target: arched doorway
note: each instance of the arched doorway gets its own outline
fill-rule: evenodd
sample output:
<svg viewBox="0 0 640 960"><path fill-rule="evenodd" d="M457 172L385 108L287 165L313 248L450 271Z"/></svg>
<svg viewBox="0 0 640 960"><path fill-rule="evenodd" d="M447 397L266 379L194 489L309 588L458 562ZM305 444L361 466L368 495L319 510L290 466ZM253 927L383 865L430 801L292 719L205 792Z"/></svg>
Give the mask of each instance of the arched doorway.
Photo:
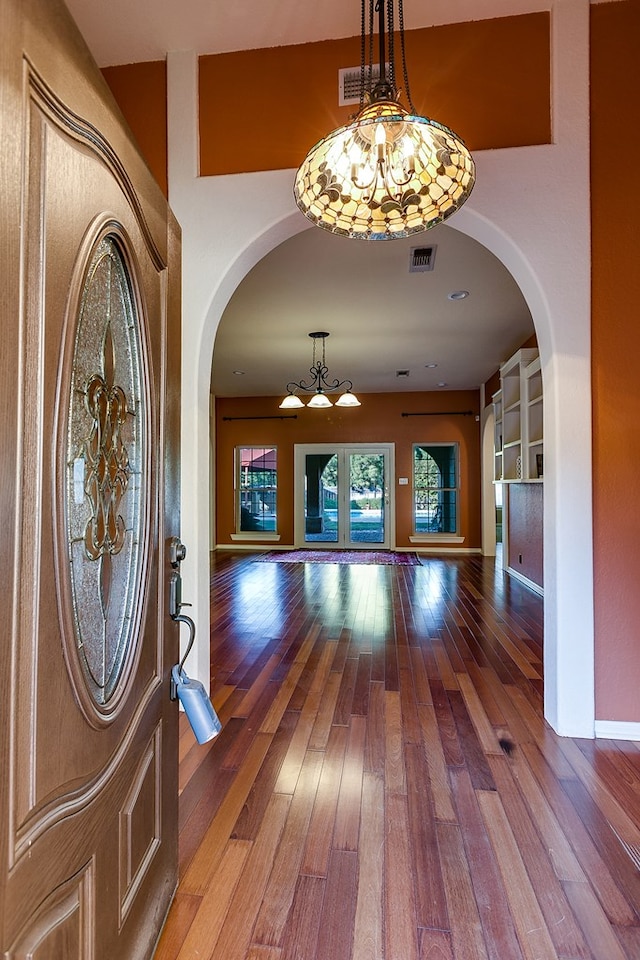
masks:
<svg viewBox="0 0 640 960"><path fill-rule="evenodd" d="M503 262L522 290L533 316L540 349L545 393L545 715L554 728L563 735L591 737L594 731L593 586L591 431L589 187L588 148L588 5L566 4L554 9L554 143L535 147L488 151L477 155L478 181L472 198L455 217L452 226L475 238ZM229 298L249 269L274 246L307 227L293 205L290 170L242 176L242 190L231 189L230 178L197 178L197 57L190 52L171 54L168 59L170 201L184 229L183 444L183 530L191 551L184 569L185 589L206 639L208 622L209 384L216 329ZM208 643L199 643L196 676L208 683ZM567 217L555 218L551 234L546 209L567 210Z"/></svg>

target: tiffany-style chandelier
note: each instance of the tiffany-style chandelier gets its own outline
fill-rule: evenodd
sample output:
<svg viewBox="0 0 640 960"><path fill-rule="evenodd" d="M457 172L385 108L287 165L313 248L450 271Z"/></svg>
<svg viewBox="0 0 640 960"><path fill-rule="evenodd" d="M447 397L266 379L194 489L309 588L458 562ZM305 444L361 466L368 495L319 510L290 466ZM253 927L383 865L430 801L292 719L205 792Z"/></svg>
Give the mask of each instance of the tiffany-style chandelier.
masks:
<svg viewBox="0 0 640 960"><path fill-rule="evenodd" d="M295 176L294 194L298 208L315 224L337 235L368 240L385 240L410 236L441 223L459 209L471 193L475 180L475 164L467 148L454 132L436 121L417 115L411 99L405 56L403 0L361 0L361 38L360 109L352 123L335 130L312 147ZM404 87L410 113L400 105L396 78L394 48L396 6ZM374 9L378 12L379 78L374 78L373 59L374 35Z"/></svg>
<svg viewBox="0 0 640 960"><path fill-rule="evenodd" d="M287 384L288 393L279 406L285 409L299 408L306 406L296 391L300 391L313 394L306 405L310 407L316 408L333 406L333 402L327 394L345 390L335 402L336 406L350 407L361 406L360 401L352 392L352 381L347 379L339 381L327 379L328 371L325 358L325 343L329 332L312 332L308 334L313 340L313 352L312 365L309 371L312 378L307 381L303 379L298 382L292 381ZM316 345L320 340L322 345L321 359L316 360Z"/></svg>

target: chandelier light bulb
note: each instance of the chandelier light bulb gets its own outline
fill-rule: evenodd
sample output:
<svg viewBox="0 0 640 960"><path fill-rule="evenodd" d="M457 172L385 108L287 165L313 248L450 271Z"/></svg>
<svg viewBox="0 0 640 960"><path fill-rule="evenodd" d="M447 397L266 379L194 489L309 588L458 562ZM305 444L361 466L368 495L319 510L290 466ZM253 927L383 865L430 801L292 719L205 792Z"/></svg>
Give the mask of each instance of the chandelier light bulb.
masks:
<svg viewBox="0 0 640 960"><path fill-rule="evenodd" d="M352 407L359 406L362 404L356 396L356 395L349 391L347 391L338 398L335 403L336 406L345 407Z"/></svg>
<svg viewBox="0 0 640 960"><path fill-rule="evenodd" d="M292 394L288 394L282 401L279 405L280 408L287 409L301 408L305 406L301 399L297 396Z"/></svg>
<svg viewBox="0 0 640 960"><path fill-rule="evenodd" d="M309 400L307 405L314 408L329 407L333 406L332 401L324 393L318 392Z"/></svg>

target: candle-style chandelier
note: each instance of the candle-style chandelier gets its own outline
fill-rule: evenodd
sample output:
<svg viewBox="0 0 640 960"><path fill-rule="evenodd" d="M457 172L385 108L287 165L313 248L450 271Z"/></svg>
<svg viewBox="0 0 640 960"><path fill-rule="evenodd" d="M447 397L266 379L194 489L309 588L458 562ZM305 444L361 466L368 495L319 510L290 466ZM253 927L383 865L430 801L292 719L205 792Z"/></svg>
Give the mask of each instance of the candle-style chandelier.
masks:
<svg viewBox="0 0 640 960"><path fill-rule="evenodd" d="M328 370L325 357L325 343L329 332L310 332L309 337L313 339L313 350L312 365L309 371L312 378L308 381L302 379L298 382L292 381L287 384L288 393L279 406L285 409L299 408L306 406L296 391L314 393L306 405L310 407L316 408L333 406L333 402L326 394L344 390L335 402L336 406L350 407L361 406L360 402L352 391L352 381L347 379L343 380L327 380ZM322 344L321 359L316 360L316 345L320 340Z"/></svg>
<svg viewBox="0 0 640 960"><path fill-rule="evenodd" d="M383 240L406 237L439 224L459 209L469 196L475 182L475 164L464 143L447 127L433 120L417 115L411 99L405 56L403 0L361 0L361 40L360 109L353 122L336 130L312 147L295 176L294 194L298 208L315 224L337 235L370 240ZM401 107L396 82L394 45L396 5L405 95L411 112ZM374 10L378 12L379 79L374 79L373 60L374 36Z"/></svg>

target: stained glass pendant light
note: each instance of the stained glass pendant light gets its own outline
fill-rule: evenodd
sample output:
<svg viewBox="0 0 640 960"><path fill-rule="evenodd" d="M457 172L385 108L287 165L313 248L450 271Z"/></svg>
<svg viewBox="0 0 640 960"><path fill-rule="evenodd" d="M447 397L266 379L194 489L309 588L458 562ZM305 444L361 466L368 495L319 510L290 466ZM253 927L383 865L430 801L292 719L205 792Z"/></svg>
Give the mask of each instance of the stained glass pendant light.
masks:
<svg viewBox="0 0 640 960"><path fill-rule="evenodd" d="M405 59L403 0L361 0L361 55L360 111L351 123L335 130L312 147L295 176L294 194L298 207L314 224L335 234L358 239L383 240L406 237L428 229L442 222L458 210L469 196L475 182L475 163L465 145L452 130L434 120L417 115L411 99ZM395 11L397 6L405 96L411 112L400 106L394 63ZM373 80L374 9L378 12L379 79Z"/></svg>
<svg viewBox="0 0 640 960"><path fill-rule="evenodd" d="M299 396L300 392L313 394L306 405L312 408L330 407L334 405L332 401L327 394L342 390L344 391L335 402L335 406L360 406L360 402L352 391L352 381L347 379L341 381L337 379L329 380L325 354L325 345L329 332L309 332L309 336L313 341L313 350L312 365L309 370L311 376L310 380L292 381L287 384L287 395L280 404L280 408L287 409L302 408L305 404ZM316 360L316 345L321 342L321 359Z"/></svg>

